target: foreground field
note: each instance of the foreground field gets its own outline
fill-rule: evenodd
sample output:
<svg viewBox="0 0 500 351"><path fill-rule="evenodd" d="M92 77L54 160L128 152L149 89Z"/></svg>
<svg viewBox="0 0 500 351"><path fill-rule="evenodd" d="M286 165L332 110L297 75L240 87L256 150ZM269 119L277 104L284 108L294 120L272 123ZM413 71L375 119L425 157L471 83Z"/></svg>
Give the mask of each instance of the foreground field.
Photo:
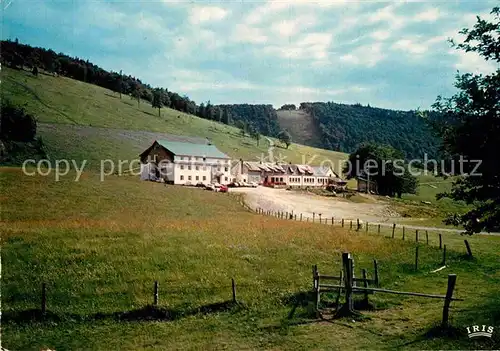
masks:
<svg viewBox="0 0 500 351"><path fill-rule="evenodd" d="M500 237L471 237L470 241L477 260L464 260L463 238L456 235L444 235L449 252L447 268L437 273L428 273L440 265L441 251L433 245L421 247L420 269L415 273L412 268L414 243L316 224L285 221L248 212L240 204L238 196L139 181L134 177L110 177L103 182L93 173L84 174L81 181L75 182L69 177L57 183L49 177L26 177L17 168L3 168L0 175L2 222L2 346L12 350L40 350L43 346L58 350L75 349L109 350L170 349L360 349L499 348L499 332L492 339L468 340L464 327L474 324L488 324L500 329L500 303L497 289L500 282ZM356 260L356 275L362 267L371 271L373 258L379 260L382 287L401 290L444 294L448 273L458 274L456 296L466 300L452 303L451 320L457 331L449 337L424 337L441 318L442 301L378 294L370 298L379 308L375 311L363 311L371 319L357 320L315 320L307 294L311 287L311 264L318 264L320 271L336 273L340 266L340 253L349 250ZM148 314L144 308L152 303L153 280L158 280L160 288L159 301L170 321L142 321ZM42 281L47 283L48 317L43 321L37 319ZM231 298L231 278L235 278L237 295L242 307L228 307L221 303Z"/></svg>

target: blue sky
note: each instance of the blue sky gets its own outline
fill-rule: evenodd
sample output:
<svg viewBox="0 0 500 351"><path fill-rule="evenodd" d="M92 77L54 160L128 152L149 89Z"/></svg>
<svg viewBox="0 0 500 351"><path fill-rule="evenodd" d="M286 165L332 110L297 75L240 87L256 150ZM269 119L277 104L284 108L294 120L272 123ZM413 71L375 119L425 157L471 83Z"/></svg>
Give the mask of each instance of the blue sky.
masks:
<svg viewBox="0 0 500 351"><path fill-rule="evenodd" d="M448 38L460 39L459 29L474 25L476 15L487 18L496 1L476 1L390 2L329 0L223 1L61 1L3 0L2 40L8 38L86 59L108 70L123 71L147 83L187 95L198 103L209 100L213 103L267 103L278 107L286 103L299 103L305 101L331 101L403 109L429 108L438 95L451 96L456 72L488 73L497 68L495 64L484 61L472 53L467 54L449 47Z"/></svg>

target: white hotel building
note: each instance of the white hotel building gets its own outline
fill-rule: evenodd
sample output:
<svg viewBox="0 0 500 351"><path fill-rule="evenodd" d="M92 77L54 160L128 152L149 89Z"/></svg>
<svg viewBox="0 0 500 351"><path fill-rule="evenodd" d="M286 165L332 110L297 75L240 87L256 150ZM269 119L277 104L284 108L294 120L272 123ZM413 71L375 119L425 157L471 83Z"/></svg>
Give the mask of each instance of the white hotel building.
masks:
<svg viewBox="0 0 500 351"><path fill-rule="evenodd" d="M156 140L153 144L140 155L141 163L141 179L162 179L167 183L185 185L195 185L199 183L207 184L212 183L229 184L231 180L230 172L231 168L231 161L230 157L224 154L213 145L171 141L165 140Z"/></svg>

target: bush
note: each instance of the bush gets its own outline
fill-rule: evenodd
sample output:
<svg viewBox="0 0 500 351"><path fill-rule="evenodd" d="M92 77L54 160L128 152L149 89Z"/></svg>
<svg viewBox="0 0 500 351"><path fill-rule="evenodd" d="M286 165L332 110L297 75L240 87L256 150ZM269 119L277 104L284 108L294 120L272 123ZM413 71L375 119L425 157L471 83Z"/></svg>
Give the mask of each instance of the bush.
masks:
<svg viewBox="0 0 500 351"><path fill-rule="evenodd" d="M29 142L35 140L37 126L35 118L31 115L27 114L23 108L12 105L9 101L1 101L0 139L22 142Z"/></svg>

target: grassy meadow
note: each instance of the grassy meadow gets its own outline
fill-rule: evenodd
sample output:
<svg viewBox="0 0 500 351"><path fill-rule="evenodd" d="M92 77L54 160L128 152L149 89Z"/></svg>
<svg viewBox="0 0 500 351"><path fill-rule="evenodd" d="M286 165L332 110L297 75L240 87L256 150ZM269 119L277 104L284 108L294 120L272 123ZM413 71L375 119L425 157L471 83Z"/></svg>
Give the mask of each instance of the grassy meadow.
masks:
<svg viewBox="0 0 500 351"><path fill-rule="evenodd" d="M465 327L474 324L489 324L500 330L500 303L498 292L500 281L500 236L474 236L469 239L475 256L474 260L465 259L464 237L454 234L443 234L448 250L448 268L435 273L429 273L440 266L441 252L436 245L437 233L430 233L431 245L420 245L420 271L413 270L415 243L410 240L391 239L385 230L380 234L351 231L347 228L283 220L258 215L245 209L236 195L139 181L136 177L108 177L103 183L95 173L84 173L79 183L71 173L57 182L51 177L24 176L19 168L0 168L2 253L2 345L10 350L39 350L43 347L59 350L250 349L294 350L313 349L492 349L500 347L499 332L491 339L468 340ZM364 267L372 274L372 259L379 260L381 287L400 290L445 294L448 274L455 273L458 277L455 295L466 300L452 303L451 321L457 332L448 336L433 336L428 334L441 318L443 301L406 296L376 294L370 297L377 310L362 312L367 318L360 320L315 320L308 293L312 285L311 265L317 264L321 273L336 274L340 268L340 256L345 250L354 254L357 276ZM154 280L159 282L159 304L167 320L142 320L148 313L145 307L152 303ZM47 283L47 318L39 317L41 282ZM224 304L231 296L231 278L235 279L239 305ZM326 302L335 296L324 296Z"/></svg>
<svg viewBox="0 0 500 351"><path fill-rule="evenodd" d="M103 158L108 156L114 159L129 160L134 159L157 138L173 135L202 138L209 138L219 149L235 159L257 160L262 154L268 156L269 142L262 136L258 146L256 141L248 136L241 136L239 129L220 123L203 119L164 107L158 117L158 109L152 108L150 104L143 100L138 107L137 101L125 95L120 99L118 94L104 88L67 78L41 74L36 77L29 72L3 68L1 72L2 90L1 95L16 104L24 107L30 113L36 116L40 124L39 133L47 147L50 159L74 159L79 162L85 159L89 161L89 168L98 169ZM336 170L339 161L348 158L345 153L319 149L293 143L288 149L276 146L272 152L275 158L281 154L285 162L319 164L322 160L330 160ZM272 139L275 145L281 145L276 139Z"/></svg>

